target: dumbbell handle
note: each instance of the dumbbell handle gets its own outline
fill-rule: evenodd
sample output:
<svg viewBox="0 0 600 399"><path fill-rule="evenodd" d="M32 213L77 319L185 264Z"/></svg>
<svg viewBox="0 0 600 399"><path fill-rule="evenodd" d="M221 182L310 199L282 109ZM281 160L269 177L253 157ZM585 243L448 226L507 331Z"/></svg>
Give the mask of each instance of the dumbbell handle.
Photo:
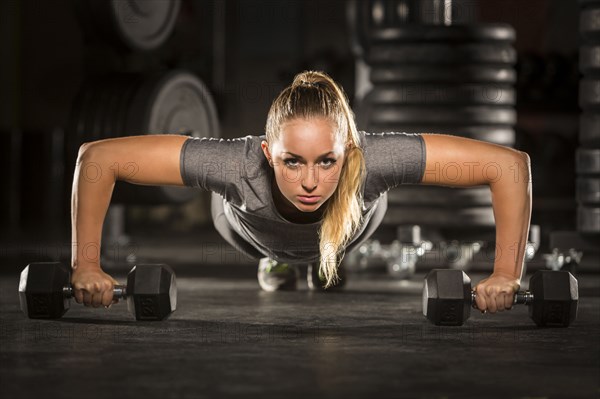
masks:
<svg viewBox="0 0 600 399"><path fill-rule="evenodd" d="M124 299L128 298L127 297L126 286L122 285L114 285L113 292L113 298ZM63 287L63 293L65 296L65 298L72 298L74 297L73 290L72 286L68 285L70 286Z"/></svg>
<svg viewBox="0 0 600 399"><path fill-rule="evenodd" d="M529 291L519 291L514 294L514 299L513 304L521 304L528 305L532 302L534 298L533 294ZM471 290L471 294L472 306L473 308L478 309L476 303L475 298L476 300L476 292L472 291Z"/></svg>

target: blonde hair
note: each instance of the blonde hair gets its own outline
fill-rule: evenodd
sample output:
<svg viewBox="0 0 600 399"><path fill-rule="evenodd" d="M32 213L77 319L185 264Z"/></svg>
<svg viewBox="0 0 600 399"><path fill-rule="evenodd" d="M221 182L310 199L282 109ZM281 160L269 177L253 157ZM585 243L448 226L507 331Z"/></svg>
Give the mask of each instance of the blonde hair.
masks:
<svg viewBox="0 0 600 399"><path fill-rule="evenodd" d="M323 215L323 221L319 231L319 239L320 259L319 270L326 280L325 289L338 282L339 278L337 272L338 266L345 254L345 246L361 226L363 201L362 186L366 172L364 157L353 114L344 91L326 73L319 71L305 71L296 75L291 85L284 89L274 101L269 111L266 126L266 136L269 146L280 138L282 124L297 118L307 119L322 117L331 121L336 127L335 136L343 141L346 145L345 159L336 190L328 202L328 206Z"/></svg>

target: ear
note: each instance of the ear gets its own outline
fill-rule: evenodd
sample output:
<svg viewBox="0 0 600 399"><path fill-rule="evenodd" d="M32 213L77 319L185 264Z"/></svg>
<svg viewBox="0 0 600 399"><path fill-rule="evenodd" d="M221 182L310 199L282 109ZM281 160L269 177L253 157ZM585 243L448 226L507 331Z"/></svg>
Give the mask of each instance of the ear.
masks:
<svg viewBox="0 0 600 399"><path fill-rule="evenodd" d="M261 149L262 149L264 154L267 159L271 159L271 155L269 150L267 141L263 140L261 143Z"/></svg>

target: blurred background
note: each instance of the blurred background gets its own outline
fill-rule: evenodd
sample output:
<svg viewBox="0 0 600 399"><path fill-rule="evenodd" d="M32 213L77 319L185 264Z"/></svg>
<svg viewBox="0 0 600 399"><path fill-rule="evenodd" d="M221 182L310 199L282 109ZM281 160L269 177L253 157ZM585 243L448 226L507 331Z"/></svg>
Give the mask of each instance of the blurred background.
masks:
<svg viewBox="0 0 600 399"><path fill-rule="evenodd" d="M369 131L439 132L475 138L525 150L532 159L533 185L532 233L528 261L532 268L596 268L599 225L598 143L599 67L598 4L591 1L433 0L160 0L150 1L54 0L0 1L0 105L0 158L3 167L0 256L4 266L19 270L28 262L47 260L70 260L70 194L77 149L84 142L119 136L166 133L229 138L263 134L267 112L276 95L303 69L324 70L343 86L357 117L359 129ZM380 272L407 279L421 265L492 269L494 223L488 187L457 189L410 186L392 190L388 215L368 245L345 259L354 272ZM136 186L118 182L102 233L104 266L155 260L176 264L257 264L232 249L212 228L209 193L185 188ZM426 253L439 253L427 259Z"/></svg>

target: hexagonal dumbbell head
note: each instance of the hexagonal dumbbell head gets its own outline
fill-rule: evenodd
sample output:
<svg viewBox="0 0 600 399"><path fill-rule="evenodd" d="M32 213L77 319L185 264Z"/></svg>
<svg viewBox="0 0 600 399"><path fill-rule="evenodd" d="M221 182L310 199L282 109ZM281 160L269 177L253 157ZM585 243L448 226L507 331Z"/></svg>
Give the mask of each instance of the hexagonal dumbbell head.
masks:
<svg viewBox="0 0 600 399"><path fill-rule="evenodd" d="M423 313L434 325L460 326L469 318L471 306L471 280L463 271L459 270L433 269L427 274L424 281L423 296Z"/></svg>
<svg viewBox="0 0 600 399"><path fill-rule="evenodd" d="M21 308L25 315L31 318L61 318L70 306L70 302L63 293L63 289L69 282L70 273L66 266L58 262L41 262L37 263L31 263L21 272L19 287L19 298Z"/></svg>
<svg viewBox="0 0 600 399"><path fill-rule="evenodd" d="M133 314L137 320L159 320L166 319L176 309L177 295L176 281L174 272L168 265L160 264L154 264L150 265L136 265L129 273L127 279L127 298L128 310Z"/></svg>
<svg viewBox="0 0 600 399"><path fill-rule="evenodd" d="M529 284L529 291L533 294L534 298L529 307L529 315L538 326L561 326L565 327L571 324L575 319L577 314L578 300L578 282L572 274L566 271L562 271L540 270L531 277Z"/></svg>

